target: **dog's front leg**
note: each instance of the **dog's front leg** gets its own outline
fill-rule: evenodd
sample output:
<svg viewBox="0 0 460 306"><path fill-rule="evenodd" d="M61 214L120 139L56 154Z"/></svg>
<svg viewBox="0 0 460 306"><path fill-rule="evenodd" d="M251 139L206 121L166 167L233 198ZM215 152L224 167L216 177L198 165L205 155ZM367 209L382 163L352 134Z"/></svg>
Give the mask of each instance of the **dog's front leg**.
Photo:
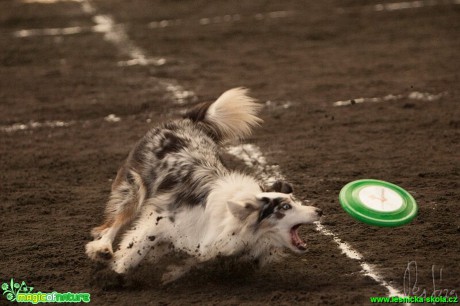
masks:
<svg viewBox="0 0 460 306"><path fill-rule="evenodd" d="M111 267L115 272L122 274L126 273L129 270L136 267L150 250L156 243L153 239L154 235L146 231L140 230L136 230L131 232L125 237L120 245L120 249L115 252Z"/></svg>
<svg viewBox="0 0 460 306"><path fill-rule="evenodd" d="M157 245L160 240L159 234L162 232L162 226L158 224L158 221L161 217L153 211L153 208L149 208L144 210L141 217L132 229L125 234L120 244L119 248L114 255L114 259L111 264L111 268L116 272L121 274L125 273L129 270L136 267L140 262L155 245Z"/></svg>
<svg viewBox="0 0 460 306"><path fill-rule="evenodd" d="M122 224L117 222L111 226L101 231L98 238L86 244L86 253L90 259L100 262L106 262L113 257L112 243L116 235L122 226Z"/></svg>

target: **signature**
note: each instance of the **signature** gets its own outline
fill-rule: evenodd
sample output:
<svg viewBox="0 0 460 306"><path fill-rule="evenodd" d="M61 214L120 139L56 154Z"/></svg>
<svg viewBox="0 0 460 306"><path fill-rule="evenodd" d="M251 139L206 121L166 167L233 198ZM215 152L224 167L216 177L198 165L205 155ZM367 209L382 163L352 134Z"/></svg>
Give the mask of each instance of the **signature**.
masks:
<svg viewBox="0 0 460 306"><path fill-rule="evenodd" d="M437 272L433 264L431 269L432 279L432 288L423 288L418 285L418 276L417 265L416 261L412 261L408 263L408 264L404 273L403 285L404 291L404 296L416 296L426 298L431 296L436 297L444 296L445 297L458 297L457 293L455 289L437 289L437 285L438 287L442 281L442 266L439 270L439 276L438 278L435 272Z"/></svg>

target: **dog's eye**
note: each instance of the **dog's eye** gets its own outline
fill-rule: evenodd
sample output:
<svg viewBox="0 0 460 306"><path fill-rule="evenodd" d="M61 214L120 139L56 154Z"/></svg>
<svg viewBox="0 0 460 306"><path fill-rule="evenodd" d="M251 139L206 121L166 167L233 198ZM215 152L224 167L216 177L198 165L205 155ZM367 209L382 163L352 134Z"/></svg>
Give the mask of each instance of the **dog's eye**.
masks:
<svg viewBox="0 0 460 306"><path fill-rule="evenodd" d="M284 210L287 210L291 208L291 205L289 204L284 204L280 207Z"/></svg>

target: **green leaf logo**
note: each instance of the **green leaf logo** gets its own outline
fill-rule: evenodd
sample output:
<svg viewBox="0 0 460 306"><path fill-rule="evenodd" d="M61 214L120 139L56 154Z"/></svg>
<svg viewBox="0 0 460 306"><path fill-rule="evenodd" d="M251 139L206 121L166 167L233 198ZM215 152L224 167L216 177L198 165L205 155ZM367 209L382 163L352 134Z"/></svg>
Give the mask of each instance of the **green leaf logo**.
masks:
<svg viewBox="0 0 460 306"><path fill-rule="evenodd" d="M6 296L6 299L12 302L16 301L17 294L20 293L30 293L33 289L33 287L28 287L24 281L21 282L23 283L16 283L12 277L9 283L2 283L1 287L3 291L3 295Z"/></svg>

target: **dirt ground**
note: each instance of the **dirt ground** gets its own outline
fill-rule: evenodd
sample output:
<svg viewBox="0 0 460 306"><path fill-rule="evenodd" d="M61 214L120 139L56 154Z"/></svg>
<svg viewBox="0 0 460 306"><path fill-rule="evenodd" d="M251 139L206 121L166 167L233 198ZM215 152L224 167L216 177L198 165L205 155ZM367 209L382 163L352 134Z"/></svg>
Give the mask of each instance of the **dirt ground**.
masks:
<svg viewBox="0 0 460 306"><path fill-rule="evenodd" d="M93 305L186 305L190 304L255 305L369 305L369 297L389 295L385 288L361 272L360 262L344 256L330 236L320 235L313 226L303 229L310 250L303 256L290 256L283 262L257 271L228 262L217 262L168 286L160 286L155 267L143 266L130 277L125 287L108 290L93 280L93 266L84 253L90 229L100 222L112 180L131 147L151 126L174 117L190 104L215 98L227 89L241 85L251 89L251 94L266 105L262 113L264 123L247 142L258 144L270 164L278 164L282 172L293 185L297 196L323 209L325 213L323 224L361 253L387 282L401 291L410 287L430 295L435 289L460 291L460 205L460 85L460 5L439 1L435 6L389 11L374 11L374 5L383 1L284 1L254 0L234 1L98 0L91 3L98 12L85 14L79 1L65 1L48 4L7 0L0 3L0 282L15 278L43 292L89 292ZM398 184L412 193L419 205L419 214L411 224L397 228L376 228L355 221L341 209L338 199L340 188L350 181L362 178L382 179ZM109 15L126 29L129 39L152 57L164 57L168 62L162 66L118 66L118 62L130 59L102 34L89 31L72 35L15 37L15 31L40 28L92 27L94 14ZM175 104L163 85L173 81L198 95L197 101L186 100ZM16 123L45 122L54 120L70 122L66 127L43 127L7 132L6 128ZM363 97L383 97L391 94L404 96L394 100L335 107L332 102ZM406 268L414 260L417 265L417 282L413 271L411 284L404 286ZM432 101L408 98L413 91L442 95ZM204 18L237 14L233 21L202 24ZM150 22L181 19L180 24L156 28L149 27ZM103 120L110 113L122 118L118 123ZM282 17L260 13L287 11ZM9 304L2 295L0 304Z"/></svg>

